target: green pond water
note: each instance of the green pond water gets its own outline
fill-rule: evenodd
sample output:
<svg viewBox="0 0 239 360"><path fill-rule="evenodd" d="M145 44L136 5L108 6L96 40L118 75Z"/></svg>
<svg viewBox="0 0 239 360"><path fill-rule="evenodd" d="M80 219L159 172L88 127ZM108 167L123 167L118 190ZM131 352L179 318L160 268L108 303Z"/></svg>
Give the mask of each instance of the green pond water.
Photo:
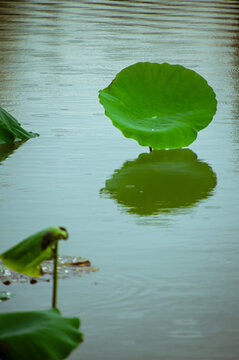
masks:
<svg viewBox="0 0 239 360"><path fill-rule="evenodd" d="M6 145L0 147L0 204L1 252L33 233L53 225L67 227L70 237L68 241L60 244L60 254L87 257L100 271L59 280L59 307L64 316L80 316L86 340L68 359L104 360L239 360L239 293L238 274L239 270L238 221L239 186L239 67L239 1L165 1L97 1L43 1L1 1L0 3L0 105L18 119L26 130L40 133L40 137L28 141L20 146ZM196 141L187 149L148 153L148 148L140 147L136 141L124 138L104 114L104 110L98 101L98 90L106 87L121 69L138 61L165 62L182 65L196 71L206 79L217 95L218 110L211 124L198 134ZM0 290L16 294L11 300L0 303L0 312L38 310L50 307L51 283L42 281L34 285L16 282L7 287L1 283Z"/></svg>

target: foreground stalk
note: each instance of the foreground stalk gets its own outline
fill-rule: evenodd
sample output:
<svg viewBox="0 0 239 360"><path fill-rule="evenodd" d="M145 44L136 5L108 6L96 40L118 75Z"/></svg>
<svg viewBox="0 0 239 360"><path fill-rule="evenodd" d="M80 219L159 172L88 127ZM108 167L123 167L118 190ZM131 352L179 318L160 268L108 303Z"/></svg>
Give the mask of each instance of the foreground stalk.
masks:
<svg viewBox="0 0 239 360"><path fill-rule="evenodd" d="M57 240L53 249L53 286L52 303L52 308L56 308L57 298L57 293L58 275L58 242Z"/></svg>

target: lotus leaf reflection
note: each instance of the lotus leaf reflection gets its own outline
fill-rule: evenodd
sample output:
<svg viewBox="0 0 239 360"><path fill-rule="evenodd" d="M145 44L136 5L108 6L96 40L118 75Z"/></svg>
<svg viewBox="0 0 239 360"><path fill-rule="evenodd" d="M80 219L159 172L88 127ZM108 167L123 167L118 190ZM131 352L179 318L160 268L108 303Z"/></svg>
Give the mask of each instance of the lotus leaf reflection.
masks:
<svg viewBox="0 0 239 360"><path fill-rule="evenodd" d="M115 200L127 210L127 212L143 216L146 216L163 212L170 212L180 208L185 208L193 206L200 201L210 196L217 183L216 175L209 165L197 159L196 154L188 149L181 149L177 150L160 150L141 154L135 161L126 161L122 167L114 172L110 179L106 179L105 186L100 193Z"/></svg>

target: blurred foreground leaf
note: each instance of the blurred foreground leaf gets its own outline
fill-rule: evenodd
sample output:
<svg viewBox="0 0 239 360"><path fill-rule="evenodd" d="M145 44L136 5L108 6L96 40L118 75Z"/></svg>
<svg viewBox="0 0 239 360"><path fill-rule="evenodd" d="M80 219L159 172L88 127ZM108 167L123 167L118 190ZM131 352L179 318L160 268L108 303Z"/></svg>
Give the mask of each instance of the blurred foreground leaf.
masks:
<svg viewBox="0 0 239 360"><path fill-rule="evenodd" d="M43 275L43 271L41 266L41 262L45 260L50 260L53 255L53 247L58 240L68 238L68 234L65 228L61 227L51 227L30 236L18 244L0 255L0 259L4 265L16 272L24 274L29 276L36 277Z"/></svg>
<svg viewBox="0 0 239 360"><path fill-rule="evenodd" d="M64 318L60 313L58 309L49 309L51 310L28 312L17 312L0 314L0 359L5 360L58 360L66 358L74 348L75 349L82 340L83 336L78 330L80 323L79 318Z"/></svg>
<svg viewBox="0 0 239 360"><path fill-rule="evenodd" d="M7 111L0 107L0 144L8 143L21 140L26 140L35 137L39 136L39 134L31 132L29 132L22 128L19 122L10 114Z"/></svg>

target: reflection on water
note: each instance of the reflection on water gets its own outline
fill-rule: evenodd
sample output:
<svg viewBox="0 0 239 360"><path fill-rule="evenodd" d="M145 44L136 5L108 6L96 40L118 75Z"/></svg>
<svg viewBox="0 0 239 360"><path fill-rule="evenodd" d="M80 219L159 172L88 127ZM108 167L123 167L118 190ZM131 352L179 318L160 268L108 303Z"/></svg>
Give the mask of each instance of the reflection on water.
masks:
<svg viewBox="0 0 239 360"><path fill-rule="evenodd" d="M124 205L129 213L137 214L143 216L155 214L162 212L169 212L179 208L190 207L194 205L201 200L210 196L217 183L216 175L209 165L197 159L197 155L192 151L188 149L181 149L179 150L168 150L154 151L150 153L142 153L135 161L126 161L120 169L116 170L110 179L106 180L104 189L101 189L101 194L105 194L111 198L116 200L119 204Z"/></svg>
<svg viewBox="0 0 239 360"><path fill-rule="evenodd" d="M6 159L13 153L15 152L15 150L19 148L24 142L25 141L19 141L17 142L4 144L0 144L0 164Z"/></svg>

